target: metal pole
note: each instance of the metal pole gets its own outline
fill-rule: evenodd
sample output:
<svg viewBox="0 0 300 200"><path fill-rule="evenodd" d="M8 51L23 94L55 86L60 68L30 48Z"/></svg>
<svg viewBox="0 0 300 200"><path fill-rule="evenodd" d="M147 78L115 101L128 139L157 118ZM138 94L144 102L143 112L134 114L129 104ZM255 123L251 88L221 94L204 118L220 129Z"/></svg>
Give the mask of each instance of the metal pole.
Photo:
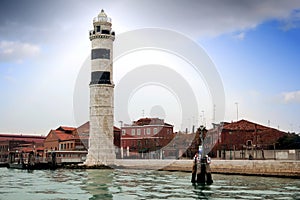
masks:
<svg viewBox="0 0 300 200"><path fill-rule="evenodd" d="M234 103L236 104L236 110L237 120L238 122L238 102Z"/></svg>
<svg viewBox="0 0 300 200"><path fill-rule="evenodd" d="M229 149L230 147L229 151L230 149L230 160L232 160L232 137L231 139L232 132L229 132L230 137L229 138L230 142Z"/></svg>

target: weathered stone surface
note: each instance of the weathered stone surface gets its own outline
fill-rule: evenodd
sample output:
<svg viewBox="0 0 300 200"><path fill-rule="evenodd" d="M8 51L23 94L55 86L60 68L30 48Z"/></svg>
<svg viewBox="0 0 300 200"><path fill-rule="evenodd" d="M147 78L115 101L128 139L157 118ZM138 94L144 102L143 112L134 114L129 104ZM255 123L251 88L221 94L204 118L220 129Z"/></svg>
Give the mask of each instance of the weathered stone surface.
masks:
<svg viewBox="0 0 300 200"><path fill-rule="evenodd" d="M300 161L287 161L265 160L212 160L211 166L212 173L237 174L246 175L271 176L290 177L295 177L300 178ZM152 169L159 170L176 171L180 171L191 172L192 168L193 160L126 160L128 159L121 160L117 159L115 163L117 167L123 168L136 169Z"/></svg>
<svg viewBox="0 0 300 200"><path fill-rule="evenodd" d="M282 176L296 176L300 177L300 161L286 161L266 160L216 160L212 162L211 167L213 172L217 173L240 174L259 175Z"/></svg>
<svg viewBox="0 0 300 200"><path fill-rule="evenodd" d="M90 32L90 38L94 51L91 52L96 54L91 61L91 72L99 72L100 76L104 72L111 75L109 76L110 83L108 85L109 81L103 82L94 81L90 86L90 120L89 143L88 155L85 164L87 166L92 166L113 165L116 157L115 152L115 148L113 142L113 129L114 123L113 108L114 96L113 73L112 75L113 67L112 59L113 57L113 45L114 35L110 35L111 27L111 23L107 21L100 21L96 20L93 25L95 29L98 25L103 28L99 31L95 30ZM97 54L108 52L109 49L110 56L98 55ZM101 34L102 30L109 30L108 34Z"/></svg>
<svg viewBox="0 0 300 200"><path fill-rule="evenodd" d="M94 59L92 60L91 61L91 72L98 71L107 71L111 72L112 69L111 64L112 66L111 60L105 59Z"/></svg>

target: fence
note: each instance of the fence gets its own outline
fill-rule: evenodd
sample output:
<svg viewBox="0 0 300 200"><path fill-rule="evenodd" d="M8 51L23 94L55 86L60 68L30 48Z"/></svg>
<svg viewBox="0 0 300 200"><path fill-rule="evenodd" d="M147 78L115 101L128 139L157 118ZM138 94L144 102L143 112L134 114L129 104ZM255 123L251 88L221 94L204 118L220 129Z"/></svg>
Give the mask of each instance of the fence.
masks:
<svg viewBox="0 0 300 200"><path fill-rule="evenodd" d="M253 149L249 150L245 150L241 151L242 150L236 151L232 150L226 151L219 151L218 159L219 158L228 160L233 159L266 159L271 160L269 159L278 160L300 160L300 149L286 150L258 150Z"/></svg>

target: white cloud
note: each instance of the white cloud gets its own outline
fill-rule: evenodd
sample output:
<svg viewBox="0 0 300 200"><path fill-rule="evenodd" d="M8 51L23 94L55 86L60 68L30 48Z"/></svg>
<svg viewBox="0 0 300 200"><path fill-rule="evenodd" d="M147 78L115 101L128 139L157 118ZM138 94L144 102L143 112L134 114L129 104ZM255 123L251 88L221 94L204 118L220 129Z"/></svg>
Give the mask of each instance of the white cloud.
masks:
<svg viewBox="0 0 300 200"><path fill-rule="evenodd" d="M39 46L28 43L24 43L17 41L0 41L0 62L12 61L21 62L26 59L38 55L40 52L40 48Z"/></svg>
<svg viewBox="0 0 300 200"><path fill-rule="evenodd" d="M238 1L234 0L218 1L216 0L204 1L198 0L200 1L190 1L187 3L184 1L163 1L158 4L156 4L151 1L140 1L135 4L130 4L130 6L126 6L126 4L121 4L114 7L109 13L113 19L119 23L131 28L139 28L142 26L147 26L167 28L173 29L193 37L206 36L217 36L221 34L239 31L245 32L243 31L254 28L265 21L274 19L281 20L287 20L291 18L291 12L300 8L300 1L294 1L290 0L282 1L264 0L266 1L256 0L242 0ZM126 17L122 16L124 9ZM242 38L243 34L240 35Z"/></svg>
<svg viewBox="0 0 300 200"><path fill-rule="evenodd" d="M235 39L240 40L244 40L245 36L245 32L240 32L242 33L239 33L233 36Z"/></svg>
<svg viewBox="0 0 300 200"><path fill-rule="evenodd" d="M287 103L300 103L300 90L297 91L289 92L282 93L282 97L284 102Z"/></svg>
<svg viewBox="0 0 300 200"><path fill-rule="evenodd" d="M282 24L281 29L285 31L289 31L288 30L300 27L300 10L294 10L294 11L290 13L290 14L287 18L283 19L282 20Z"/></svg>

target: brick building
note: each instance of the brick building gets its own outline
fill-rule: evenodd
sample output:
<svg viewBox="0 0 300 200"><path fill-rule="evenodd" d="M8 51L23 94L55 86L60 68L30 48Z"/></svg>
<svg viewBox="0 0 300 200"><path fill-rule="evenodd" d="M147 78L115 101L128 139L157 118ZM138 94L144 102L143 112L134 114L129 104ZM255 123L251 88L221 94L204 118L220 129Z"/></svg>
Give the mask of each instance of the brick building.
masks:
<svg viewBox="0 0 300 200"><path fill-rule="evenodd" d="M178 133L174 133L174 138L172 139L168 145L163 147L163 152L164 158L176 159L181 158L192 158L198 150L199 145L200 141L199 138L199 134L198 132L194 133L184 133L180 132Z"/></svg>
<svg viewBox="0 0 300 200"><path fill-rule="evenodd" d="M77 132L79 137L82 141L85 147L88 148L89 142L89 131L90 125L89 127L89 122L87 122L77 128ZM113 127L114 131L114 144L116 147L120 147L120 135L121 129L115 126Z"/></svg>
<svg viewBox="0 0 300 200"><path fill-rule="evenodd" d="M44 142L44 146L45 150L49 151L50 150L59 150L68 151L81 150L85 150L84 146L79 137L77 133L76 128L72 127L61 126L54 130L50 130Z"/></svg>
<svg viewBox="0 0 300 200"><path fill-rule="evenodd" d="M163 119L155 118L142 118L136 121L135 121L130 125L126 125L121 128L121 152L122 158L160 158L165 156L162 151L162 147L167 146L174 137L173 129L173 125L165 123Z"/></svg>
<svg viewBox="0 0 300 200"><path fill-rule="evenodd" d="M261 125L256 123L245 120L241 120L239 121L230 123L224 122L220 124L214 124L214 128L211 129L204 132L204 141L203 146L205 154L208 154L212 157L224 159L229 159L234 157L237 159L248 159L250 154L255 155L255 158L260 159L258 158L264 159L264 150L271 150L273 151L278 140L280 138L287 134L279 130ZM182 155L182 157L192 158L198 150L200 142L199 137L199 130L194 134L184 134L180 137L178 137L178 141L182 141L177 143L178 147L178 151L181 150L181 153L184 149L184 142L189 141L193 138L193 139L190 145ZM171 141L174 142L176 145L176 141Z"/></svg>
<svg viewBox="0 0 300 200"><path fill-rule="evenodd" d="M45 139L45 136L26 135L20 134L0 134L0 163L3 163L7 162L9 152L14 151L39 151L43 152L43 143Z"/></svg>
<svg viewBox="0 0 300 200"><path fill-rule="evenodd" d="M216 144L212 151L211 150L212 155L221 158L226 158L226 153L233 151L240 151L240 159L247 158L251 152L249 151L261 151L263 155L264 150L270 149L274 149L274 145L275 145L279 138L283 137L286 133L276 129L268 127L252 122L245 120L241 120L239 121L230 123L226 123L216 129L220 131L217 139Z"/></svg>

